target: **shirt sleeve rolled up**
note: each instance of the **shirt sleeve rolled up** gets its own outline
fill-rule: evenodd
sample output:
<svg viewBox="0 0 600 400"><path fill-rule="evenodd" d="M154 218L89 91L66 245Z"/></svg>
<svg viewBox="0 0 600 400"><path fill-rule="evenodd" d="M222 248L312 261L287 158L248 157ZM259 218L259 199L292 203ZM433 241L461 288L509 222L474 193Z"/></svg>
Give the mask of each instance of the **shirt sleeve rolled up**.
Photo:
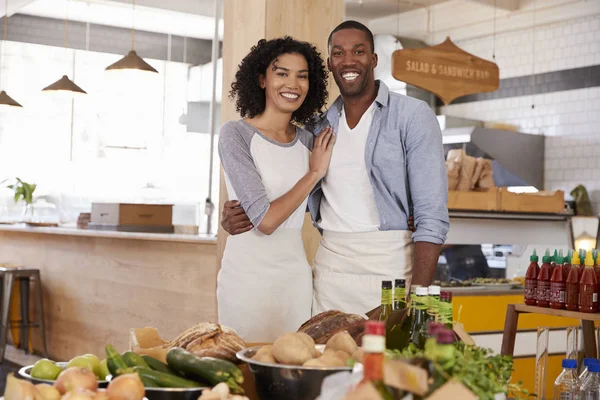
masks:
<svg viewBox="0 0 600 400"><path fill-rule="evenodd" d="M449 219L447 205L448 193L447 174L445 166L441 131L435 114L425 103L421 103L415 110L408 124L406 144L407 170L411 200L412 200L416 232L413 233L413 242L427 242L438 244L444 244L449 228Z"/></svg>

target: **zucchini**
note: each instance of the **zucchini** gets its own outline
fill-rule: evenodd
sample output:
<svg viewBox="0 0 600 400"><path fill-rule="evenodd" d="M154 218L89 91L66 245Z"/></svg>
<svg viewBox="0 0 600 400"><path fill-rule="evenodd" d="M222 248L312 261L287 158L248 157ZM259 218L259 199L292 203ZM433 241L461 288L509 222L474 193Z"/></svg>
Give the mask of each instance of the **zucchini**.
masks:
<svg viewBox="0 0 600 400"><path fill-rule="evenodd" d="M200 388L204 386L200 383L183 378L173 375L149 369L151 368L139 367L134 367L134 369L138 374L146 387L146 382L154 386L149 386L152 387L177 388Z"/></svg>
<svg viewBox="0 0 600 400"><path fill-rule="evenodd" d="M127 365L129 367L135 367L137 366L141 367L150 368L148 364L146 362L140 355L136 353L131 351L126 351L128 352L123 353L122 357L124 361Z"/></svg>
<svg viewBox="0 0 600 400"><path fill-rule="evenodd" d="M113 377L129 372L128 370L128 366L125 362L122 357L111 344L107 344L105 349L106 351L107 366L110 372Z"/></svg>
<svg viewBox="0 0 600 400"><path fill-rule="evenodd" d="M142 355L143 360L145 361L150 368L150 369L161 372L175 375L176 373L164 363L161 361L157 359L147 355Z"/></svg>
<svg viewBox="0 0 600 400"><path fill-rule="evenodd" d="M229 361L206 357L201 358L181 348L176 347L169 350L166 357L168 366L178 372L187 376L198 378L209 383L214 386L222 382L226 383L233 394L243 394L245 390L240 386L244 380L241 370Z"/></svg>

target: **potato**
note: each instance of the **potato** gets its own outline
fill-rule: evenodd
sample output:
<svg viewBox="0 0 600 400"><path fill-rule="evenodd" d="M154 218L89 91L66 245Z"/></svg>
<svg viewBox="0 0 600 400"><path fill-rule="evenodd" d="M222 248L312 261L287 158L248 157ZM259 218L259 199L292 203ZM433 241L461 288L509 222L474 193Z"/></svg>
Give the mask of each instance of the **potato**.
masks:
<svg viewBox="0 0 600 400"><path fill-rule="evenodd" d="M358 348L351 356L352 359L358 362L362 362L363 357L364 355L364 351L362 348Z"/></svg>
<svg viewBox="0 0 600 400"><path fill-rule="evenodd" d="M265 345L261 347L260 347L256 353L255 356L260 354L265 353L271 354L272 353L273 345Z"/></svg>
<svg viewBox="0 0 600 400"><path fill-rule="evenodd" d="M312 358L304 363L303 366L308 367L319 367L319 368L323 367L327 367L328 365L319 358Z"/></svg>
<svg viewBox="0 0 600 400"><path fill-rule="evenodd" d="M344 367L346 366L346 362L341 360L340 358L330 353L326 354L325 354L318 359L327 366L330 367Z"/></svg>
<svg viewBox="0 0 600 400"><path fill-rule="evenodd" d="M313 347L315 346L315 343L312 337L311 337L307 334L302 332L298 332L294 334L296 335L308 345L308 346Z"/></svg>
<svg viewBox="0 0 600 400"><path fill-rule="evenodd" d="M277 362L270 351L268 352L264 351L266 352L258 353L252 358L252 359L257 361L266 363L277 364Z"/></svg>
<svg viewBox="0 0 600 400"><path fill-rule="evenodd" d="M349 354L343 351L332 349L326 349L324 353L323 352L323 356L330 357L335 357L339 359L345 366L347 362L350 358L351 358Z"/></svg>
<svg viewBox="0 0 600 400"><path fill-rule="evenodd" d="M314 356L314 345L311 347L305 337L307 335L296 333L289 333L278 338L273 345L272 355L277 362L288 365L302 365Z"/></svg>
<svg viewBox="0 0 600 400"><path fill-rule="evenodd" d="M328 340L326 344L326 349L333 349L343 351L348 354L352 354L356 351L358 347L355 340L352 337L347 331L343 331L337 333Z"/></svg>

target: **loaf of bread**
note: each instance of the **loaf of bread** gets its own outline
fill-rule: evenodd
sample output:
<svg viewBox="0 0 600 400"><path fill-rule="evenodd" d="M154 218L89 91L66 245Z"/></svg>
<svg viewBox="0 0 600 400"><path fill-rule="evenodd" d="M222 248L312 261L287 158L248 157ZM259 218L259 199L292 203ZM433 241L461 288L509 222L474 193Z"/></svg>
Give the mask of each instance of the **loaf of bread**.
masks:
<svg viewBox="0 0 600 400"><path fill-rule="evenodd" d="M367 319L355 314L347 314L337 310L329 310L315 316L306 322L299 328L298 332L302 332L307 334L312 337L316 344L326 344L330 338L339 332L346 331L350 334L357 344L361 345L364 328L364 323Z"/></svg>
<svg viewBox="0 0 600 400"><path fill-rule="evenodd" d="M228 360L232 362L237 362L236 353L246 347L246 343L239 337L235 331L227 327L213 323L203 322L187 330L181 334L175 339L167 344L166 347L180 347L200 357L211 357Z"/></svg>

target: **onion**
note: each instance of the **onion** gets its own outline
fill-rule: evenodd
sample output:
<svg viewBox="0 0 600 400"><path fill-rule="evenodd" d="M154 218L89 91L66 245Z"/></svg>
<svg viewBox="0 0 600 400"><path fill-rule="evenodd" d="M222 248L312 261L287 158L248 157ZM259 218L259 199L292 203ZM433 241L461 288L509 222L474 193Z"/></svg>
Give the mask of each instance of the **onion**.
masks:
<svg viewBox="0 0 600 400"><path fill-rule="evenodd" d="M59 392L55 387L48 384L36 384L35 387L38 393L42 400L61 400L61 396ZM37 399L37 394L36 397Z"/></svg>
<svg viewBox="0 0 600 400"><path fill-rule="evenodd" d="M63 396L61 400L90 400L94 399L95 394L96 393L88 390L75 390L67 393Z"/></svg>
<svg viewBox="0 0 600 400"><path fill-rule="evenodd" d="M12 373L7 376L6 386L4 394L4 400L34 400L36 396L36 391L34 385L30 382L18 379L17 380Z"/></svg>
<svg viewBox="0 0 600 400"><path fill-rule="evenodd" d="M98 390L98 391L93 398L93 400L109 400L108 394L107 394L106 390Z"/></svg>
<svg viewBox="0 0 600 400"><path fill-rule="evenodd" d="M133 373L131 374L127 374L121 375L114 379L110 382L106 392L110 400L141 400L144 398L145 392L144 386L139 377L138 374Z"/></svg>
<svg viewBox="0 0 600 400"><path fill-rule="evenodd" d="M98 384L97 378L93 372L85 368L71 367L60 373L54 385L62 395L70 391L87 390L93 392L97 392Z"/></svg>

